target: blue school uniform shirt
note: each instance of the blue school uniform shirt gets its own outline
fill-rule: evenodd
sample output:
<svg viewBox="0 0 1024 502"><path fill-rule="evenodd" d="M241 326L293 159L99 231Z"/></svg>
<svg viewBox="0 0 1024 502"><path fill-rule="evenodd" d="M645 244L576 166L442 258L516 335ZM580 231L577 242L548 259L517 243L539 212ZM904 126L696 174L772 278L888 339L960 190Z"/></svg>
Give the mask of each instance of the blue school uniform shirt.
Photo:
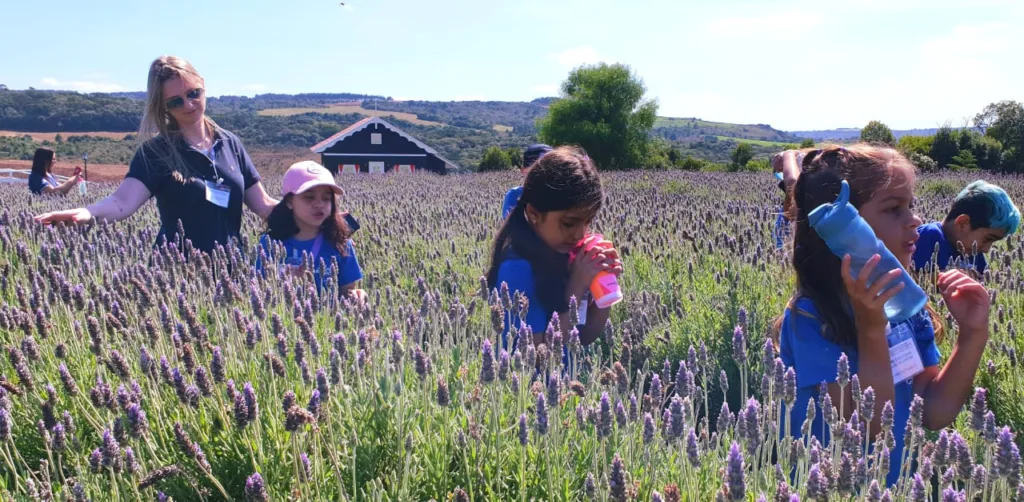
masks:
<svg viewBox="0 0 1024 502"><path fill-rule="evenodd" d="M818 400L821 382L832 383L837 381L837 362L844 351L848 358L851 375L857 373L859 365L856 347L844 347L825 338L822 332L822 324L813 303L808 298L799 298L791 307L786 309L780 333L780 356L786 366L794 368L797 381L797 398L791 413L791 435L800 438L802 425L806 417L806 410L809 399L815 400L817 408L811 432L824 445L829 435L827 430L823 432L822 412ZM894 485L898 477L904 445L904 433L913 396L912 379L894 383L894 415L893 432L895 443L890 453L890 471L887 477L888 486ZM923 310L904 323L889 325L892 331L911 329L924 367L939 365L940 355L934 339L934 329L927 310ZM833 403L838 410L839 403Z"/></svg>
<svg viewBox="0 0 1024 502"><path fill-rule="evenodd" d="M497 282L498 287L503 281L507 284L511 296L518 291L530 301L525 321L533 333L542 333L546 331L554 312L541 304L537 291L532 267L528 261L519 257L510 250L498 268ZM522 322L518 316L507 312L502 335L502 348L512 353L516 347L514 342ZM568 365L568 353L567 348L568 334L563 334L563 350L562 359L564 365Z"/></svg>
<svg viewBox="0 0 1024 502"><path fill-rule="evenodd" d="M506 194L502 206L502 220L505 220L515 207L522 194L523 188L521 186L510 189Z"/></svg>
<svg viewBox="0 0 1024 502"><path fill-rule="evenodd" d="M359 264L352 241L350 238L345 245L345 255L341 254L335 247L326 242L322 242L318 255L314 257L314 280L319 291L323 286L323 277L321 277L319 263L322 258L329 270L332 263L332 259L336 257L338 266L337 285L340 287L363 279L363 273ZM316 239L300 240L289 238L282 242L286 251L285 256L278 256L275 262L279 264L289 257L295 256L302 257L304 253L308 254L312 253L313 245ZM271 239L266 233L260 236L260 246L269 257L271 251ZM257 270L262 271L265 267L257 260Z"/></svg>
<svg viewBox="0 0 1024 502"><path fill-rule="evenodd" d="M932 259L936 244L938 244L938 253L935 259L935 266L940 270L945 270L955 259L960 258L962 268L975 270L979 273L984 273L987 267L987 261L982 253L972 256L962 256L946 237L942 227L942 222L932 222L918 227L919 238L913 258L915 268L920 269L925 268Z"/></svg>

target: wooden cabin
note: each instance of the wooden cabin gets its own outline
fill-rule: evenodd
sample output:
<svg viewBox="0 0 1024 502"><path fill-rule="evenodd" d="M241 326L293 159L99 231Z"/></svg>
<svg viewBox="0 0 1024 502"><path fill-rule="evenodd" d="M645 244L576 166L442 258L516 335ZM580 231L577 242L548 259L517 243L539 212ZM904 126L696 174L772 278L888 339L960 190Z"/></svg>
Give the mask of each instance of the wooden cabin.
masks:
<svg viewBox="0 0 1024 502"><path fill-rule="evenodd" d="M378 117L368 117L359 121L312 147L312 151L321 155L321 164L333 173L377 173L426 171L445 175L451 170L458 169L457 165L440 156L437 151L388 122Z"/></svg>

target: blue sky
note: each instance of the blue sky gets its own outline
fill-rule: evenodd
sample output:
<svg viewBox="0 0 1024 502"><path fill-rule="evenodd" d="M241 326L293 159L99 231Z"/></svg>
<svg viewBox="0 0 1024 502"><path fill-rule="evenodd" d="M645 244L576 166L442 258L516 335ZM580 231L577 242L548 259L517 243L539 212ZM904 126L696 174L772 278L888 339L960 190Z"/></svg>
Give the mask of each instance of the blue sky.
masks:
<svg viewBox="0 0 1024 502"><path fill-rule="evenodd" d="M4 2L4 29L0 31L0 82L12 88L55 88L88 91L143 90L149 61L165 53L187 58L204 74L210 95L274 92L353 92L382 94L404 99L453 100L525 100L553 94L573 66L601 61L627 63L646 82L649 97L659 99L661 115L746 123L767 123L784 130L861 126L875 118L895 128L932 127L948 121L957 126L990 102L1005 99L1024 100L1024 29L1024 0L701 0L348 0L343 8L337 0L184 0L175 2L36 0Z"/></svg>

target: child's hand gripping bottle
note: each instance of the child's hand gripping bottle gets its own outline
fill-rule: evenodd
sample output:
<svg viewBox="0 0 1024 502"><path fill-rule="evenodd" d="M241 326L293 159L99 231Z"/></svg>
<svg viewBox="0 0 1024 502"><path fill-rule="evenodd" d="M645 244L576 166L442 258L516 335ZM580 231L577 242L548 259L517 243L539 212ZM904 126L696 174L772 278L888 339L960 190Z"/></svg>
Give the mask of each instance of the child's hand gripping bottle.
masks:
<svg viewBox="0 0 1024 502"><path fill-rule="evenodd" d="M605 271L601 271L595 277L590 286L590 291L595 304L598 308L605 309L621 301L623 297L622 291L618 283L616 275ZM607 241L603 240L603 236L599 234L591 234L580 241L570 253L570 261L574 260L576 256L595 247L610 247L611 243Z"/></svg>
<svg viewBox="0 0 1024 502"><path fill-rule="evenodd" d="M875 234L869 224L860 216L858 211L849 201L850 190L847 181L843 180L839 198L833 204L823 204L812 211L808 216L809 223L823 240L833 253L841 258L847 254L851 256L851 270L854 275L858 275L866 263L874 254L879 254L881 258L868 279L869 286L880 277L894 269L900 269L902 273L900 277L888 284L883 292L903 282L905 287L892 298L885 303L884 310L889 321L896 323L904 321L916 314L924 307L928 299L926 294Z"/></svg>

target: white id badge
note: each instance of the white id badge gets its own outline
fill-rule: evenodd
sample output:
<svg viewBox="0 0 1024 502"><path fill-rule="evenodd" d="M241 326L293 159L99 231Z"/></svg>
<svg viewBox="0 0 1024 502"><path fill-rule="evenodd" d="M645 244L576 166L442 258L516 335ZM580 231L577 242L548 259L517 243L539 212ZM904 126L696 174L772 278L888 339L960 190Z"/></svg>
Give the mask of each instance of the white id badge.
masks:
<svg viewBox="0 0 1024 502"><path fill-rule="evenodd" d="M230 187L223 185L219 185L211 181L207 180L204 181L206 188L206 200L217 206L224 208L228 207L230 200Z"/></svg>
<svg viewBox="0 0 1024 502"><path fill-rule="evenodd" d="M909 381L924 370L923 363L911 329L909 323L902 323L894 329L887 326L887 339L889 347L890 359L894 385L904 381Z"/></svg>
<svg viewBox="0 0 1024 502"><path fill-rule="evenodd" d="M582 325L585 325L587 321L587 315L589 304L590 304L591 296L589 292L588 292L583 295L583 298L579 301L578 310L579 323Z"/></svg>

